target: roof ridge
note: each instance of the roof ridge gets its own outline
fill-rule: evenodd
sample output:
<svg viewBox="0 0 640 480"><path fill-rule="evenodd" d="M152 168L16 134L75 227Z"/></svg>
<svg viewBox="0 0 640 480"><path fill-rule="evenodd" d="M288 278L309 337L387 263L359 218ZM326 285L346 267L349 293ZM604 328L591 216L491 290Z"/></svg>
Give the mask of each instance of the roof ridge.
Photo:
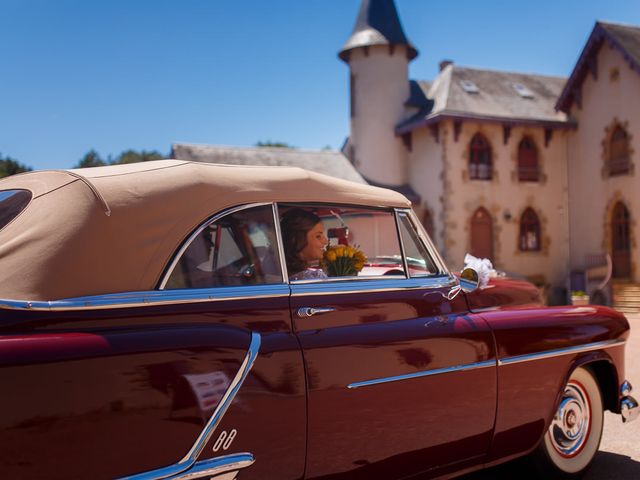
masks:
<svg viewBox="0 0 640 480"><path fill-rule="evenodd" d="M485 68L469 66L457 65L452 65L454 71L457 70L470 70L488 72L508 74L524 75L531 76L563 79L567 79L568 77L560 75L553 75L537 73L529 72L518 71L504 70L500 70L496 68Z"/></svg>
<svg viewBox="0 0 640 480"><path fill-rule="evenodd" d="M273 147L247 146L212 144L199 143L181 142L173 142L171 147L178 146L203 147L208 148L253 151L272 151L280 153L323 153L342 154L341 150L331 149L314 149L294 147Z"/></svg>
<svg viewBox="0 0 640 480"><path fill-rule="evenodd" d="M619 22L604 20L596 20L596 24L604 25L617 26L628 28L634 28L632 29L640 30L640 25L635 25L628 23Z"/></svg>

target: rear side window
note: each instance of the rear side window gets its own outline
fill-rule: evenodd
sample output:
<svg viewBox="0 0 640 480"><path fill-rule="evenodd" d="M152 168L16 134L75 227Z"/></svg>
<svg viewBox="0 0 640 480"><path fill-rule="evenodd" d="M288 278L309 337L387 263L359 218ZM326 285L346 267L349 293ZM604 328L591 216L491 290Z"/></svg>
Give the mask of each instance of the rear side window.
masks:
<svg viewBox="0 0 640 480"><path fill-rule="evenodd" d="M274 284L283 282L277 245L272 205L267 205L250 208L229 214L209 224L193 239L176 264L166 284L165 289L201 288L249 285Z"/></svg>
<svg viewBox="0 0 640 480"><path fill-rule="evenodd" d="M5 190L0 192L0 230L3 228L22 212L29 203L32 197L32 193L26 190Z"/></svg>

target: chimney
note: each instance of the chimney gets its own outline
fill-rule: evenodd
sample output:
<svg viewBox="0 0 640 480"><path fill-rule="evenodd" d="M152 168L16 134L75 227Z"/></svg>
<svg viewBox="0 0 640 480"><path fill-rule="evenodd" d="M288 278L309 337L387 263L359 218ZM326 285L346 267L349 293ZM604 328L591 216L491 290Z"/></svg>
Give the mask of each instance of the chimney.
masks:
<svg viewBox="0 0 640 480"><path fill-rule="evenodd" d="M453 65L454 61L449 59L445 59L439 62L439 71L442 72L447 66L452 65Z"/></svg>

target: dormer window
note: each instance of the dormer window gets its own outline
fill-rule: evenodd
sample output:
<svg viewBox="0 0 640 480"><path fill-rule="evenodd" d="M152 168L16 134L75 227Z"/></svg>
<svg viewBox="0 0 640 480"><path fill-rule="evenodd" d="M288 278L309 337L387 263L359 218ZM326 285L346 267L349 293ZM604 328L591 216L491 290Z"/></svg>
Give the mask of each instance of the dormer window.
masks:
<svg viewBox="0 0 640 480"><path fill-rule="evenodd" d="M514 83L512 85L515 91L523 98L533 99L534 95L532 91L530 90L524 85L520 83Z"/></svg>
<svg viewBox="0 0 640 480"><path fill-rule="evenodd" d="M469 94L475 94L479 93L479 89L477 85L472 81L468 80L462 80L461 79L460 84L464 91Z"/></svg>

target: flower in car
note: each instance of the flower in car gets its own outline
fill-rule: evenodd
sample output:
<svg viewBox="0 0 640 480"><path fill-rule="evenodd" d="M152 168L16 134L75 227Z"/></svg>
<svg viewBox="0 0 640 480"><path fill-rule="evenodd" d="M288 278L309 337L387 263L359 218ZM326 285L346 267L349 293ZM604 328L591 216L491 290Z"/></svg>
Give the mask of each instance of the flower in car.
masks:
<svg viewBox="0 0 640 480"><path fill-rule="evenodd" d="M344 276L356 276L362 269L366 261L366 257L360 249L354 246L342 245L327 247L320 264L329 277Z"/></svg>

